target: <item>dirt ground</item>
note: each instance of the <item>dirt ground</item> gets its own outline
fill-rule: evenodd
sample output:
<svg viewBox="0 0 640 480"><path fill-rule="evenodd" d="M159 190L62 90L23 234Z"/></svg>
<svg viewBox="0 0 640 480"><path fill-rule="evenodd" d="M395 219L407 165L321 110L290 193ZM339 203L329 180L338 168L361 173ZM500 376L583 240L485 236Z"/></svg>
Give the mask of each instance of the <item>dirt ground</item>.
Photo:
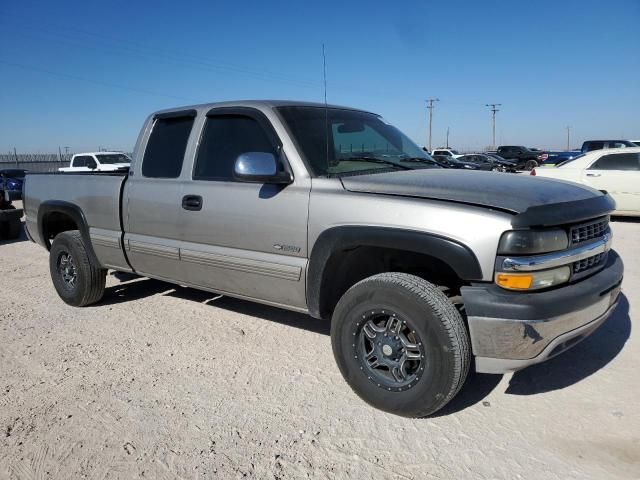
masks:
<svg viewBox="0 0 640 480"><path fill-rule="evenodd" d="M328 324L305 316L147 279L109 275L105 299L96 306L78 309L65 305L57 296L49 279L47 251L25 240L0 243L0 479L243 478L296 479L300 478L501 479L597 479L640 478L640 334L630 320L640 309L640 264L638 249L640 223L617 220L613 225L615 246L627 264L622 299L613 317L591 337L561 357L509 376L477 375L469 379L460 395L434 419L403 419L370 408L352 393L341 377L331 354Z"/></svg>

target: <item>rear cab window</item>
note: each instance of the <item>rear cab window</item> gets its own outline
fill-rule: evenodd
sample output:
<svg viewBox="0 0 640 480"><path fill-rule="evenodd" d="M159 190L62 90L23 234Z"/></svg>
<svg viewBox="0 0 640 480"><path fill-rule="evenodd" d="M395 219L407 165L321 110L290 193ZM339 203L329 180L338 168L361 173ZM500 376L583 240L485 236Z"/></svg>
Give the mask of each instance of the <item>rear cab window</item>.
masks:
<svg viewBox="0 0 640 480"><path fill-rule="evenodd" d="M150 178L176 178L180 176L189 138L192 130L196 114L195 109L181 112L175 112L157 115L154 120L153 126L146 147L142 164L142 176Z"/></svg>

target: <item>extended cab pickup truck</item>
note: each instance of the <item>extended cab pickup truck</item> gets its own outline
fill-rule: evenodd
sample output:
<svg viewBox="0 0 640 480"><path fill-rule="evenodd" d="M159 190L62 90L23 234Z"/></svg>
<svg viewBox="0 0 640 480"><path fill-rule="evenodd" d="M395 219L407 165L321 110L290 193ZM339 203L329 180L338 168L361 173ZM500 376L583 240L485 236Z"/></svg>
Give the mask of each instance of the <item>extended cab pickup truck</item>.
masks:
<svg viewBox="0 0 640 480"><path fill-rule="evenodd" d="M331 340L336 361L344 377L357 394L376 407L405 416L426 416L438 410L453 398L464 383L473 360L477 372L500 373L517 370L555 356L587 336L605 321L617 304L623 273L622 261L612 249L608 215L615 207L610 197L596 190L566 182L488 172L440 169L411 140L376 114L343 107L284 101L246 101L202 105L161 111L149 116L140 132L129 173L28 174L25 187L26 226L30 238L50 250L50 274L59 296L70 305L83 306L99 301L104 294L107 269L127 272L272 305L331 320Z"/></svg>
<svg viewBox="0 0 640 480"><path fill-rule="evenodd" d="M516 168L520 170L530 170L542 164L548 157L548 153L537 150L532 150L524 146L499 146L496 153L504 159L514 161L516 164Z"/></svg>

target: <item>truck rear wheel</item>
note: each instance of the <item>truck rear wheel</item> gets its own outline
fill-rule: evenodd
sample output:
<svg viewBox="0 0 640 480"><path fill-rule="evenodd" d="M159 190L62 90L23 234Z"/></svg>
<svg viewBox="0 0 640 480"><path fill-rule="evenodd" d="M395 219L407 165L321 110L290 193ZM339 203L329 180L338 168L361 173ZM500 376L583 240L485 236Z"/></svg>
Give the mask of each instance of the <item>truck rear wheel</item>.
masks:
<svg viewBox="0 0 640 480"><path fill-rule="evenodd" d="M51 247L49 260L51 277L55 288L58 294L65 303L74 306L85 306L99 301L104 294L107 271L92 262L86 250L80 232L76 230L61 233L56 236Z"/></svg>
<svg viewBox="0 0 640 480"><path fill-rule="evenodd" d="M388 412L409 417L422 417L432 414L447 404L457 393L465 381L470 366L470 351L469 338L463 319L455 307L438 287L418 277L402 273L383 273L365 279L350 288L338 302L332 318L331 337L334 355L342 374L355 393L372 406Z"/></svg>
<svg viewBox="0 0 640 480"><path fill-rule="evenodd" d="M539 166L537 161L535 160L528 160L525 165L525 170L530 171Z"/></svg>
<svg viewBox="0 0 640 480"><path fill-rule="evenodd" d="M13 214L8 220L0 221L0 239L4 239L11 240L15 239L19 237L22 229L22 224L20 218L12 218ZM4 207L4 211L15 211L15 207L13 205L9 205Z"/></svg>

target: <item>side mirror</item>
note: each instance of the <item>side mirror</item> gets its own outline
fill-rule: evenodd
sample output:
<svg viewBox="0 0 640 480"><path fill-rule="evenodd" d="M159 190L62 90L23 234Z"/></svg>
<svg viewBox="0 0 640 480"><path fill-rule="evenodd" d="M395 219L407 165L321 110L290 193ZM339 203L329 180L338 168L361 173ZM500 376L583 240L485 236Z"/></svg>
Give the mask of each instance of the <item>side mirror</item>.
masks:
<svg viewBox="0 0 640 480"><path fill-rule="evenodd" d="M279 184L289 184L293 182L290 174L286 172L279 172L276 158L273 154L264 152L248 152L240 155L235 162L234 171L234 178L240 181L254 183Z"/></svg>

